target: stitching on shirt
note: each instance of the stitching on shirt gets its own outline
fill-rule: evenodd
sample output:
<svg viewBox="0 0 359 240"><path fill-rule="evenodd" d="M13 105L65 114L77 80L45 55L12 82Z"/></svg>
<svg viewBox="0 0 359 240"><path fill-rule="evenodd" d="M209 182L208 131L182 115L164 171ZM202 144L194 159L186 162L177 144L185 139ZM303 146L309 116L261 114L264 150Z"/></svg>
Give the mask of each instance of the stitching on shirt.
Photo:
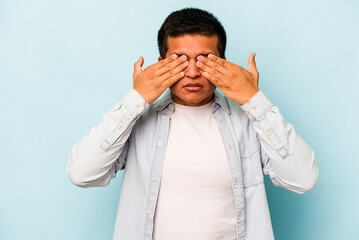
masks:
<svg viewBox="0 0 359 240"><path fill-rule="evenodd" d="M269 132L273 133L272 134L271 136L267 136L267 137L274 146L278 153L281 157L282 159L286 158L289 154L279 136L273 128L267 118L263 118L262 120L258 121L265 133L266 134Z"/></svg>
<svg viewBox="0 0 359 240"><path fill-rule="evenodd" d="M139 116L135 116L129 110L123 117L122 121L116 125L114 129L109 133L105 140L101 143L100 148L105 152L109 150L111 146L115 143L118 138L123 135L131 123L137 119L135 118ZM122 127L123 125L124 129L123 131L119 129L121 125ZM131 120L132 118L132 122Z"/></svg>

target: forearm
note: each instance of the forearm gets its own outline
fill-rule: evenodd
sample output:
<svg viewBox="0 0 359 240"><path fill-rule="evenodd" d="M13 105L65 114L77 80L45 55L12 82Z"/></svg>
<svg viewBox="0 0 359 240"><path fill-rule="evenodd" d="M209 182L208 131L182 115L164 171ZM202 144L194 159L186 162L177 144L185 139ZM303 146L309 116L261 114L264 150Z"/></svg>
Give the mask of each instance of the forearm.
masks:
<svg viewBox="0 0 359 240"><path fill-rule="evenodd" d="M247 104L241 107L248 115L254 128L258 134L262 148L269 158L272 169L268 172L274 184L288 189L297 193L304 193L313 189L317 182L318 176L318 170L313 151L295 131L294 127L285 121L278 108L272 105L272 104L260 90Z"/></svg>
<svg viewBox="0 0 359 240"><path fill-rule="evenodd" d="M124 166L124 161L121 166L115 164L122 151L136 121L149 105L144 100L136 91L132 89L116 104L108 112L104 114L101 122L96 126L77 143L74 146L68 161L67 172L70 179L74 184L81 187L104 186L108 184L111 178L115 176L115 172L118 168L122 169Z"/></svg>

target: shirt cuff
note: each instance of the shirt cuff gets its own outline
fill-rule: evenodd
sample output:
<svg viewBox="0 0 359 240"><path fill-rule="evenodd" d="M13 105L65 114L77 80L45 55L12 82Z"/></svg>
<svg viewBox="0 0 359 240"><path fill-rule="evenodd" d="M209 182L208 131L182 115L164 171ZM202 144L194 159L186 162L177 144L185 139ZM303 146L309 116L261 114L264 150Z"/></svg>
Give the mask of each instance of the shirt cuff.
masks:
<svg viewBox="0 0 359 240"><path fill-rule="evenodd" d="M273 105L271 102L260 89L250 100L250 101L245 104L241 106L242 109L251 120L261 120Z"/></svg>
<svg viewBox="0 0 359 240"><path fill-rule="evenodd" d="M123 106L134 115L137 115L145 112L145 110L149 108L150 105L146 102L142 96L134 89L132 89L121 99L120 104L121 105Z"/></svg>

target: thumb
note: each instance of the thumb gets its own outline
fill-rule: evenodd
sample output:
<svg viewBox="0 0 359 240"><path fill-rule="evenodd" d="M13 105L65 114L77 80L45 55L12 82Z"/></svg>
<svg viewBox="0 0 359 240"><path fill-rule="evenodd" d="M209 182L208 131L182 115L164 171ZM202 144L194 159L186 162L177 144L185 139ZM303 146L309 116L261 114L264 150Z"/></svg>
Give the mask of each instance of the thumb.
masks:
<svg viewBox="0 0 359 240"><path fill-rule="evenodd" d="M138 60L134 65L134 76L135 76L142 72L142 68L144 61L143 57L141 55L140 58Z"/></svg>
<svg viewBox="0 0 359 240"><path fill-rule="evenodd" d="M256 53L253 52L249 57L248 62L248 72L253 73L251 74L256 74L257 76L258 72L256 66L255 59Z"/></svg>

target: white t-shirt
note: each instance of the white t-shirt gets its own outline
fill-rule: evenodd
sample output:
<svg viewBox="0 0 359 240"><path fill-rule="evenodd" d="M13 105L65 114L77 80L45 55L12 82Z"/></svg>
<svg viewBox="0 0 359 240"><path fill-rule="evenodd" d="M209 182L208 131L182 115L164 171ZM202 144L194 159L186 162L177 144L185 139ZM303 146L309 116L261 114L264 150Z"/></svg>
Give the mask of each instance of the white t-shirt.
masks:
<svg viewBox="0 0 359 240"><path fill-rule="evenodd" d="M216 120L212 114L212 102L202 106L194 107L175 104L175 110L171 117L168 141L164 162L158 199L154 220L153 240L236 240L236 220L234 198L232 188L230 169L221 135Z"/></svg>

